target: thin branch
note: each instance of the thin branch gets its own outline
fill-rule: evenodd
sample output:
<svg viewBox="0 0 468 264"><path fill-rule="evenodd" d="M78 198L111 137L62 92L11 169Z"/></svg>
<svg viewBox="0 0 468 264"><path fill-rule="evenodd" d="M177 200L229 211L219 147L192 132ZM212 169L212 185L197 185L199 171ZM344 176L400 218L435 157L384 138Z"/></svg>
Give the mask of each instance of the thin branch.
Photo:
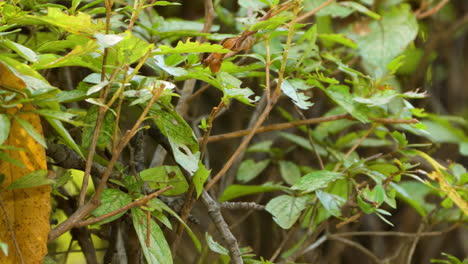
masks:
<svg viewBox="0 0 468 264"><path fill-rule="evenodd" d="M366 255L375 263L380 263L380 259L369 250L363 246L351 240L340 237L338 237L333 235L329 235L328 238L329 240L333 240L341 242L357 249Z"/></svg>
<svg viewBox="0 0 468 264"><path fill-rule="evenodd" d="M224 202L220 204L221 209L238 210L258 210L260 211L265 209L265 206L254 202Z"/></svg>
<svg viewBox="0 0 468 264"><path fill-rule="evenodd" d="M421 237L419 234L421 233L424 228L424 223L422 223L419 227L417 232L417 236L415 236L413 242L412 240L411 246L408 253L406 262L407 264L411 264L412 262L412 258L414 254L416 247Z"/></svg>
<svg viewBox="0 0 468 264"><path fill-rule="evenodd" d="M357 221L363 214L363 212L358 212L358 213L350 217L344 221L337 224L336 227L338 229L344 226L345 225L349 224L349 223Z"/></svg>
<svg viewBox="0 0 468 264"><path fill-rule="evenodd" d="M75 226L76 227L80 227L89 225L94 224L109 218L118 214L126 211L134 207L136 207L144 205L150 200L157 197L158 196L167 191L174 188L173 186L168 186L164 188L150 194L138 200L136 200L120 208L105 214L98 217L93 218L78 222Z"/></svg>
<svg viewBox="0 0 468 264"><path fill-rule="evenodd" d="M418 19L422 19L433 15L438 12L441 8L449 2L449 0L443 0L440 2L432 8L423 12L417 12L416 14L416 18Z"/></svg>
<svg viewBox="0 0 468 264"><path fill-rule="evenodd" d="M263 133L272 131L283 130L300 126L304 125L308 125L339 120L343 119L356 120L355 118L348 114L339 114L330 116L300 120L295 121L276 124L264 126L259 128L255 130L255 133ZM208 143L212 142L229 139L240 137L247 135L252 132L252 129L246 129L233 132L210 136L208 139ZM370 118L372 121L383 124L412 124L420 122L416 119L405 119L383 118ZM201 137L197 140L201 141Z"/></svg>
<svg viewBox="0 0 468 264"><path fill-rule="evenodd" d="M3 201L0 197L0 207L5 217L5 221L12 240L15 247L16 252L20 260L20 263L23 264L25 263L23 257L22 253L17 240L16 238L16 234L15 233L9 217L7 211L5 207L4 206Z"/></svg>
<svg viewBox="0 0 468 264"><path fill-rule="evenodd" d="M306 248L304 249L302 253L305 254L311 251L312 251L317 248L324 243L327 239L328 238L327 235L324 235L318 239L312 244Z"/></svg>
<svg viewBox="0 0 468 264"><path fill-rule="evenodd" d="M328 0L312 10L307 12L304 14L298 17L296 22L299 23L303 22L305 20L314 15L321 10L336 1L334 0Z"/></svg>
<svg viewBox="0 0 468 264"><path fill-rule="evenodd" d="M459 224L456 224L444 230L438 231L429 232L413 233L385 231L370 231L350 232L338 233L332 234L335 236L345 237L348 236L386 236L407 237L418 237L435 236L439 236L449 232L453 230L459 226Z"/></svg>
<svg viewBox="0 0 468 264"><path fill-rule="evenodd" d="M237 264L243 264L243 262L237 240L230 230L221 213L220 210L219 204L211 198L207 191L204 190L201 196L202 201L207 208L208 209L208 213L211 219L224 239L227 247L230 253L231 261L230 263Z"/></svg>

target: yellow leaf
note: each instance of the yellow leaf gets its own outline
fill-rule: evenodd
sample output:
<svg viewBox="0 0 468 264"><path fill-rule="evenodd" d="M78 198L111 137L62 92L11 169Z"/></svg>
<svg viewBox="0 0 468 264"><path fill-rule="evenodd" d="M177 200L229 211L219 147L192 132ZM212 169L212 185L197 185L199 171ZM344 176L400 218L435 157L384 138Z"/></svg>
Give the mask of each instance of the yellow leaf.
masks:
<svg viewBox="0 0 468 264"><path fill-rule="evenodd" d="M50 195L51 187L47 185L32 188L11 190L4 190L9 184L27 174L39 170L47 169L45 151L43 147L29 135L13 117L9 136L4 144L23 149L21 151L11 150L5 151L10 157L19 161L23 164L25 168L20 168L8 162L0 160L0 173L5 175L5 179L1 187L3 191L0 194L0 201L5 209L0 212L0 240L8 244L9 257L0 252L0 264L12 264L21 263L20 256L27 263L42 263L47 251L47 237L50 230L49 218L50 210ZM10 116L14 115L29 122L38 133L42 136L42 129L39 117L35 114L23 113L34 109L32 105L26 104L12 109L0 109L0 112L5 112ZM0 85L20 90L25 88L26 84L19 78L6 66L0 63ZM20 254L15 245L13 238L17 241ZM14 234L9 230L10 225Z"/></svg>
<svg viewBox="0 0 468 264"><path fill-rule="evenodd" d="M421 151L416 150L416 152L434 167L435 170L427 175L433 180L436 180L439 184L441 188L454 203L468 216L468 204L456 191L445 179L444 174L440 171L446 168L431 157L425 153Z"/></svg>

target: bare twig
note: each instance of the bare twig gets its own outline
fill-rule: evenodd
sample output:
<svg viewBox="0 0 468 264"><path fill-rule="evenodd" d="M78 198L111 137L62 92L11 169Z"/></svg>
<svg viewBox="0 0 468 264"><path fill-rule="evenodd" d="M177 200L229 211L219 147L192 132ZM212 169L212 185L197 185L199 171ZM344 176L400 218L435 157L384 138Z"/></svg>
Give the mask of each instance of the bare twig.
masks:
<svg viewBox="0 0 468 264"><path fill-rule="evenodd" d="M236 210L264 210L266 206L258 204L254 202L224 202L220 204L220 207L223 209Z"/></svg>
<svg viewBox="0 0 468 264"><path fill-rule="evenodd" d="M368 256L374 263L380 263L380 259L369 250L363 246L351 240L343 238L344 237L338 237L333 235L329 235L328 238L329 240L333 240L341 242L357 249L361 252Z"/></svg>
<svg viewBox="0 0 468 264"><path fill-rule="evenodd" d="M401 232L383 231L368 231L350 232L338 233L332 234L335 236L339 236L343 237L350 236L386 236L407 237L418 237L435 236L439 236L449 232L453 230L459 226L461 224L455 224L450 227L446 229L439 231L428 232L412 233Z"/></svg>
<svg viewBox="0 0 468 264"><path fill-rule="evenodd" d="M419 12L416 12L416 18L421 19L431 16L438 12L441 8L449 2L449 0L443 0L440 2L432 8L428 10Z"/></svg>
<svg viewBox="0 0 468 264"><path fill-rule="evenodd" d="M307 12L304 14L298 17L296 22L299 23L300 23L314 15L321 10L336 1L334 0L328 0L312 10Z"/></svg>
<svg viewBox="0 0 468 264"><path fill-rule="evenodd" d="M412 258L414 254L416 247L421 237L419 234L421 233L424 228L424 223L422 223L419 227L417 232L417 236L415 236L411 244L411 246L408 253L406 261L407 264L411 264L412 262Z"/></svg>
<svg viewBox="0 0 468 264"><path fill-rule="evenodd" d="M270 125L265 126L257 128L254 133L262 133L267 132L287 129L304 125L308 125L344 119L356 120L351 115L347 114L340 114L337 115L301 120ZM217 135L210 136L208 139L208 143L212 142L234 138L241 137L249 134L253 129L246 129L233 132ZM383 118L369 118L375 122L385 124L412 124L420 122L416 119L405 119ZM197 140L201 141L201 137Z"/></svg>

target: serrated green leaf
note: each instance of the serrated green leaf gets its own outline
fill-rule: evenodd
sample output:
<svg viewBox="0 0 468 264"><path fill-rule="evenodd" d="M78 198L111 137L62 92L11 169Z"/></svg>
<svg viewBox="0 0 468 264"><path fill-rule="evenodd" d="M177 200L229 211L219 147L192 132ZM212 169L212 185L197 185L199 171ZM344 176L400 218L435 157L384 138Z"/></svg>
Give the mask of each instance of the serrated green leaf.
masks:
<svg viewBox="0 0 468 264"><path fill-rule="evenodd" d="M342 85L330 85L327 89L323 89L328 96L339 105L342 107L355 118L364 123L369 122L367 115L367 108L363 105L353 100L353 96L349 93L349 87Z"/></svg>
<svg viewBox="0 0 468 264"><path fill-rule="evenodd" d="M305 191L310 192L323 188L327 187L330 183L338 179L343 178L343 174L338 172L334 172L326 170L318 170L320 171L315 171L307 174L300 178L292 187L292 189Z"/></svg>
<svg viewBox="0 0 468 264"><path fill-rule="evenodd" d="M75 16L66 14L59 9L50 7L47 11L47 16L34 16L33 18L46 22L50 24L61 28L74 34L80 35L82 34L91 35L95 33L99 32L105 29L105 23L101 20L95 20L88 14L80 12Z"/></svg>
<svg viewBox="0 0 468 264"><path fill-rule="evenodd" d="M255 161L251 159L247 159L242 162L237 173L237 180L244 183L248 182L256 177L269 165L270 161L269 159L258 162L255 162Z"/></svg>
<svg viewBox="0 0 468 264"><path fill-rule="evenodd" d="M304 196L300 197L296 197L287 195L282 195L273 199L268 202L265 208L266 211L273 215L273 219L280 227L284 229L288 229L292 227L299 217L301 212L306 208L307 202L309 198Z"/></svg>
<svg viewBox="0 0 468 264"><path fill-rule="evenodd" d="M144 255L146 260L150 264L173 264L170 248L159 225L155 221L150 219L149 227L147 222L147 218L144 212L137 208L131 208L132 219L133 225L135 229L137 235ZM146 241L147 237L148 228L150 233L149 240L149 244L147 247Z"/></svg>
<svg viewBox="0 0 468 264"><path fill-rule="evenodd" d="M101 205L97 208L91 213L93 216L98 217L110 212L114 211L132 202L132 198L128 194L121 191L117 189L104 189L101 195ZM98 223L102 224L107 223L119 218L128 211L127 210L111 217L105 219Z"/></svg>
<svg viewBox="0 0 468 264"><path fill-rule="evenodd" d="M284 94L291 98L294 103L300 108L305 110L312 106L314 104L306 101L310 99L310 98L303 93L299 91L299 87L302 80L298 79L294 79L290 80L284 80L282 84L281 85L281 89Z"/></svg>
<svg viewBox="0 0 468 264"><path fill-rule="evenodd" d="M55 182L51 179L47 179L48 171L46 170L38 170L36 171L35 171L25 175L11 183L7 188L9 190L28 188L37 187L43 185L52 184Z"/></svg>
<svg viewBox="0 0 468 264"><path fill-rule="evenodd" d="M11 124L10 120L6 114L0 114L0 145L1 145L5 142L8 137L10 131L11 125Z"/></svg>

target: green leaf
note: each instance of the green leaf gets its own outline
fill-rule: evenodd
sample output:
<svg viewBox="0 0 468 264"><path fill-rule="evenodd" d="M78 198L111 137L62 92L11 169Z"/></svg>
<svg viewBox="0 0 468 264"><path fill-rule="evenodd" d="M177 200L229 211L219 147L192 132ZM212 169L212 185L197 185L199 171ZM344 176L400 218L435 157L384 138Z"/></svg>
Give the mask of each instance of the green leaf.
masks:
<svg viewBox="0 0 468 264"><path fill-rule="evenodd" d="M341 208L345 203L347 201L343 198L339 196L335 195L319 190L317 190L316 193L317 197L326 210L332 215L338 217L342 216L341 215Z"/></svg>
<svg viewBox="0 0 468 264"><path fill-rule="evenodd" d="M273 141L269 140L265 140L267 141L264 141L254 144L247 149L247 152L270 152L272 147Z"/></svg>
<svg viewBox="0 0 468 264"><path fill-rule="evenodd" d="M327 89L323 89L326 94L334 101L343 108L354 117L360 121L364 123L369 122L367 115L367 108L363 105L355 101L352 95L349 91L349 87L344 85L330 85Z"/></svg>
<svg viewBox="0 0 468 264"><path fill-rule="evenodd" d="M269 30L274 30L280 26L285 24L291 19L291 15L281 15L273 17L272 17L267 20L258 22L250 27L249 31Z"/></svg>
<svg viewBox="0 0 468 264"><path fill-rule="evenodd" d="M181 76L186 75L188 74L187 70L181 67L176 67L167 65L162 55L155 55L153 58L148 60L146 64L155 69L159 68L163 70L169 74L174 76L177 77Z"/></svg>
<svg viewBox="0 0 468 264"><path fill-rule="evenodd" d="M20 168L25 168L24 164L23 164L19 161L16 159L10 157L6 152L2 151L0 151L0 160L2 160L10 163Z"/></svg>
<svg viewBox="0 0 468 264"><path fill-rule="evenodd" d="M167 137L174 155L175 161L183 168L192 175L198 170L200 155L198 142L191 128L180 115L177 114L174 110L158 108L155 106L151 108L150 113L153 120L163 135Z"/></svg>
<svg viewBox="0 0 468 264"><path fill-rule="evenodd" d="M11 124L10 120L6 114L0 114L0 145L1 145L7 140L10 130Z"/></svg>
<svg viewBox="0 0 468 264"><path fill-rule="evenodd" d="M14 51L19 55L30 62L36 62L38 59L38 57L36 53L32 50L27 47L7 39L0 41L1 45L2 44Z"/></svg>
<svg viewBox="0 0 468 264"><path fill-rule="evenodd" d="M47 118L46 116L45 120L46 119L51 126L52 126L62 139L66 145L76 152L84 159L85 159L85 157L82 152L80 148L69 133L68 131L59 120L55 119Z"/></svg>
<svg viewBox="0 0 468 264"><path fill-rule="evenodd" d="M175 212L163 202L161 200L157 199L152 199L152 200L148 202L150 206L153 202L155 204L163 210L167 212L181 223L187 231L193 242L199 253L200 251L201 253L201 244L197 237L196 236L187 224L181 219L179 215Z"/></svg>
<svg viewBox="0 0 468 264"><path fill-rule="evenodd" d="M176 46L177 47L173 47L165 45L160 45L157 49L152 52L152 55L170 54L181 53L203 53L207 52L214 53L228 53L232 50L227 49L222 46L218 44L203 43L197 42L199 41L192 42L189 40L185 42L179 41Z"/></svg>
<svg viewBox="0 0 468 264"><path fill-rule="evenodd" d="M301 212L305 209L309 198L304 196L300 197L296 197L287 195L282 195L273 199L268 202L265 208L266 211L273 215L273 219L280 227L284 229L288 229L292 227L299 217Z"/></svg>
<svg viewBox="0 0 468 264"><path fill-rule="evenodd" d="M75 16L65 14L59 9L50 7L47 11L47 16L35 16L32 18L38 19L45 22L63 29L74 34L81 35L81 34L90 35L101 31L105 29L105 25L103 20L96 20L92 19L90 15L80 12Z"/></svg>
<svg viewBox="0 0 468 264"><path fill-rule="evenodd" d="M256 177L269 165L270 161L269 159L258 162L255 162L255 161L251 159L247 159L242 162L237 173L237 180L238 180L244 183L248 182Z"/></svg>
<svg viewBox="0 0 468 264"><path fill-rule="evenodd" d="M205 235L205 237L207 244L212 251L220 254L228 256L229 255L229 251L214 240L212 236L206 232Z"/></svg>
<svg viewBox="0 0 468 264"><path fill-rule="evenodd" d="M18 117L15 116L14 118L18 123L33 139L39 143L42 147L47 148L47 145L43 136L37 132L33 126L27 121Z"/></svg>
<svg viewBox="0 0 468 264"><path fill-rule="evenodd" d="M81 126L83 125L80 121L75 121L76 115L68 112L54 110L46 109L38 109L31 111L45 117L62 121L72 124L75 126Z"/></svg>
<svg viewBox="0 0 468 264"><path fill-rule="evenodd" d="M281 176L286 182L287 183L291 185L295 184L300 177L301 177L301 173L299 168L294 162L281 160L279 163Z"/></svg>
<svg viewBox="0 0 468 264"><path fill-rule="evenodd" d="M287 188L278 184L268 183L268 182L262 185L237 185L235 184L231 185L225 189L223 193L219 199L220 202L222 202L234 199L240 197L259 193L275 191L282 190Z"/></svg>
<svg viewBox="0 0 468 264"><path fill-rule="evenodd" d="M52 180L47 178L48 174L48 170L38 170L36 171L35 171L25 175L11 183L7 188L7 189L11 190L15 189L30 188L39 186L43 185L52 184L55 182Z"/></svg>
<svg viewBox="0 0 468 264"><path fill-rule="evenodd" d="M253 99L248 98L254 94L254 92L248 88L241 88L242 81L230 74L226 72L221 71L217 75L218 80L221 85L224 96L223 100L228 99L235 99L245 104L251 105L255 102L259 100L259 97L257 96Z"/></svg>
<svg viewBox="0 0 468 264"><path fill-rule="evenodd" d="M94 34L94 36L97 40L97 42L101 48L108 48L112 47L122 41L123 37L120 35L109 34L107 35L99 33Z"/></svg>
<svg viewBox="0 0 468 264"><path fill-rule="evenodd" d="M334 172L326 170L318 170L320 171L315 171L307 174L300 178L292 187L292 189L305 191L310 192L326 187L332 182L343 177L343 174L338 172Z"/></svg>
<svg viewBox="0 0 468 264"><path fill-rule="evenodd" d="M205 166L200 162L198 170L197 170L192 179L192 180L194 184L197 195L197 199L200 196L203 190L204 184L208 178L211 172L211 170L207 170Z"/></svg>
<svg viewBox="0 0 468 264"><path fill-rule="evenodd" d="M406 48L416 37L418 30L418 26L416 18L408 4L402 4L392 8L388 11L382 12L382 21L374 21L366 25L367 30L364 32L349 32L348 36L358 44L360 54L362 58L366 71L371 75L378 78L384 76L387 72L387 66L392 60L403 52Z"/></svg>
<svg viewBox="0 0 468 264"><path fill-rule="evenodd" d="M180 3L174 2L162 1L158 1L154 3L154 5L159 6L166 6L181 5Z"/></svg>
<svg viewBox="0 0 468 264"><path fill-rule="evenodd" d="M165 192L164 195L180 195L188 190L188 184L182 172L178 166L169 166L160 166L147 169L140 172L141 179L149 183L149 186L153 189L161 189L170 185L171 185L175 188Z"/></svg>
<svg viewBox="0 0 468 264"><path fill-rule="evenodd" d="M319 34L318 37L323 40L338 43L351 48L353 49L357 49L358 47L356 43L352 40L346 37L342 34Z"/></svg>
<svg viewBox="0 0 468 264"><path fill-rule="evenodd" d="M304 84L303 80L297 79L294 79L290 80L284 80L281 85L281 89L285 95L286 95L291 98L294 103L300 108L305 110L312 106L314 104L306 101L310 99L310 98L303 93L299 91L299 87L303 86Z"/></svg>
<svg viewBox="0 0 468 264"><path fill-rule="evenodd" d="M111 48L108 49L108 58L107 65L126 65L131 64L137 61L145 55L150 50L155 46L141 39L134 35L130 32L127 31L117 36L120 36L124 38Z"/></svg>
<svg viewBox="0 0 468 264"><path fill-rule="evenodd" d="M7 256L9 255L8 250L8 244L0 241L0 248L4 255Z"/></svg>
<svg viewBox="0 0 468 264"><path fill-rule="evenodd" d="M83 128L82 141L82 145L83 149L89 149L95 130L96 121L98 116L99 106L93 105L87 112L83 120L84 123L88 125ZM110 143L113 136L113 132L115 127L115 117L112 112L106 111L101 127L100 133L99 134L97 143L97 147L102 150Z"/></svg>
<svg viewBox="0 0 468 264"><path fill-rule="evenodd" d="M128 194L121 191L117 189L104 189L101 195L101 205L92 212L92 216L98 217L110 212L114 211L132 202L131 198ZM119 218L128 211L127 210L111 217L105 219L98 223L102 224L107 223Z"/></svg>
<svg viewBox="0 0 468 264"><path fill-rule="evenodd" d="M169 264L173 263L170 248L166 240L162 231L159 226L154 220L150 219L150 226L147 225L147 218L144 212L137 208L132 208L131 211L133 224L141 246L144 255L146 260L150 264ZM147 247L146 243L148 228L150 233L149 240L149 244Z"/></svg>
<svg viewBox="0 0 468 264"><path fill-rule="evenodd" d="M374 19L379 20L381 19L381 16L378 14L370 10L366 7L356 2L346 1L341 2L337 3L342 6L348 7L366 15Z"/></svg>

